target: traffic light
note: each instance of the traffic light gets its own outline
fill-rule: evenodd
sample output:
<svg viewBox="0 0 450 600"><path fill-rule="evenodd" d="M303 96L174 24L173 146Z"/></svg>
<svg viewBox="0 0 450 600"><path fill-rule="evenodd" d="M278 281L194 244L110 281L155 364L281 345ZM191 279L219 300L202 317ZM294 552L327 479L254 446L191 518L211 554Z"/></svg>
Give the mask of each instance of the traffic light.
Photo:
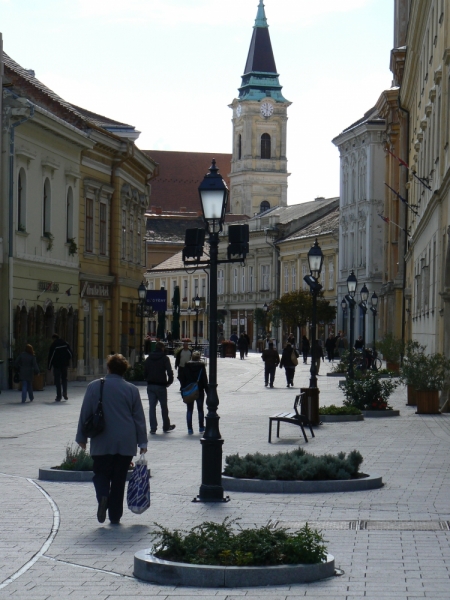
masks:
<svg viewBox="0 0 450 600"><path fill-rule="evenodd" d="M205 229L199 228L192 229L186 229L185 234L185 246L182 252L183 261L189 258L193 258L199 260L203 253L203 249L205 237Z"/></svg>
<svg viewBox="0 0 450 600"><path fill-rule="evenodd" d="M249 251L249 227L248 223L243 225L230 225L228 229L229 243L227 252L228 254L228 260L233 256L241 256L244 260Z"/></svg>

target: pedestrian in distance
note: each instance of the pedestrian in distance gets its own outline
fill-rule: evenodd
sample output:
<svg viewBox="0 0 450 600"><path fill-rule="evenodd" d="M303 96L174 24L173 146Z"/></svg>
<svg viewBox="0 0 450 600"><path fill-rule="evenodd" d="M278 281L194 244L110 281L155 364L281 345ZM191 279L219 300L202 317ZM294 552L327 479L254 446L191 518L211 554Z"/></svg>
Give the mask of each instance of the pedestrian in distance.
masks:
<svg viewBox="0 0 450 600"><path fill-rule="evenodd" d="M163 431L167 433L174 430L176 425L170 423L167 396L167 389L173 383L174 377L169 357L165 355L164 345L161 341L156 343L155 351L149 354L144 363L144 377L147 382L147 392L149 400L149 408L150 434L156 434L158 425L156 414L156 407L159 401L160 405L163 423Z"/></svg>
<svg viewBox="0 0 450 600"><path fill-rule="evenodd" d="M234 342L236 345L239 339L236 333L235 332L230 335L230 341Z"/></svg>
<svg viewBox="0 0 450 600"><path fill-rule="evenodd" d="M193 434L193 423L192 425L194 404L197 406L199 429L199 433L204 433L205 429L204 422L204 403L205 393L207 389L208 381L206 370L206 366L204 362L200 360L200 352L194 351L192 354L192 359L186 364L185 371L185 381L187 385L198 381L199 393L198 399L186 404L187 410L186 416L188 432L189 436Z"/></svg>
<svg viewBox="0 0 450 600"><path fill-rule="evenodd" d="M357 340L355 341L354 346L355 349L362 350L364 346L363 336L359 336Z"/></svg>
<svg viewBox="0 0 450 600"><path fill-rule="evenodd" d="M240 359L243 360L245 355L248 354L248 343L244 333L241 333L241 334L238 340L237 345L238 348L240 353Z"/></svg>
<svg viewBox="0 0 450 600"><path fill-rule="evenodd" d="M321 360L324 361L324 354L322 345L320 342L320 340L316 340L315 345L315 358L316 370L316 374L319 375L320 366Z"/></svg>
<svg viewBox="0 0 450 600"><path fill-rule="evenodd" d="M302 346L301 351L302 349L303 363L307 365L307 359L310 349L310 343L308 339L304 334L302 337Z"/></svg>
<svg viewBox="0 0 450 600"><path fill-rule="evenodd" d="M347 348L348 344L345 332L340 332L340 335L338 336L337 343L337 347L340 360L342 360L343 355Z"/></svg>
<svg viewBox="0 0 450 600"><path fill-rule="evenodd" d="M251 341L249 336L245 330L243 334L247 342L247 350L245 354L247 357L248 355L248 351L251 347Z"/></svg>
<svg viewBox="0 0 450 600"><path fill-rule="evenodd" d="M60 402L63 398L68 401L67 386L68 368L72 359L73 355L72 351L68 343L61 338L56 333L52 335L53 342L50 347L48 357L48 370L53 370L55 386L56 386L56 402Z"/></svg>
<svg viewBox="0 0 450 600"><path fill-rule="evenodd" d="M276 369L280 362L280 357L278 351L274 347L273 342L270 342L268 349L263 350L261 358L264 362L265 367L264 372L265 387L268 387L270 380L270 388L274 388L274 381Z"/></svg>
<svg viewBox="0 0 450 600"><path fill-rule="evenodd" d="M176 353L175 360L175 368L178 372L177 377L180 383L180 390L186 385L184 377L184 371L186 363L191 360L192 355L192 351L189 347L189 343L185 340L181 349Z"/></svg>
<svg viewBox="0 0 450 600"><path fill-rule="evenodd" d="M272 340L269 333L268 334L267 332L266 337L264 340L264 349L268 349L269 347L269 343L273 342L272 341Z"/></svg>
<svg viewBox="0 0 450 600"><path fill-rule="evenodd" d="M298 364L298 360L299 354L296 349L295 350L288 342L283 350L279 366L281 368L285 367L285 372L287 387L293 386L296 364ZM293 361L293 356L295 356L296 361Z"/></svg>
<svg viewBox="0 0 450 600"><path fill-rule="evenodd" d="M327 352L327 357L329 362L334 362L334 353L336 345L336 338L332 335L334 334L330 333L325 343L325 348Z"/></svg>
<svg viewBox="0 0 450 600"><path fill-rule="evenodd" d="M122 516L125 485L130 463L139 446L141 455L147 451L147 437L145 416L139 392L136 386L122 379L129 366L128 362L120 353L107 357L107 374L103 380L95 380L88 385L81 408L76 437L76 441L82 449L86 449L87 439L83 432L84 423L96 411L101 393L105 426L103 431L90 440L90 453L93 459L94 484L98 503L97 518L101 524L105 521L107 513L111 524L118 525Z"/></svg>
<svg viewBox="0 0 450 600"><path fill-rule="evenodd" d="M290 343L293 348L297 347L296 346L295 338L292 332L290 332L288 337L287 342Z"/></svg>
<svg viewBox="0 0 450 600"><path fill-rule="evenodd" d="M34 399L32 382L34 374L39 374L40 371L37 362L32 345L26 344L23 352L21 352L15 361L14 366L18 372L20 380L22 384L22 403L26 403L27 392L31 403Z"/></svg>

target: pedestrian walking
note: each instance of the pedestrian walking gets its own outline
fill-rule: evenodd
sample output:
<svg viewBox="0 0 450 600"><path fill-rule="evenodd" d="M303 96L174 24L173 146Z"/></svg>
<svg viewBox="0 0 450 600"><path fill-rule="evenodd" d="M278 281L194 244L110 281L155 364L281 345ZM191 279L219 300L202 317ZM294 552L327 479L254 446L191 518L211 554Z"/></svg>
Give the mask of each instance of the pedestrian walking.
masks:
<svg viewBox="0 0 450 600"><path fill-rule="evenodd" d="M189 347L189 343L185 340L181 349L176 353L175 360L175 368L178 372L177 377L180 383L180 391L186 384L184 378L184 371L186 363L191 360L192 355L192 351Z"/></svg>
<svg viewBox="0 0 450 600"><path fill-rule="evenodd" d="M315 353L314 351L316 370L316 374L319 375L320 366L321 360L324 361L324 354L322 345L320 342L320 340L316 340L315 345Z"/></svg>
<svg viewBox="0 0 450 600"><path fill-rule="evenodd" d="M285 372L287 387L293 386L293 382L295 373L295 368L298 361L299 354L296 349L291 346L288 342L283 350L279 366L280 368L285 367ZM296 361L293 361L293 357L295 357Z"/></svg>
<svg viewBox="0 0 450 600"><path fill-rule="evenodd" d="M327 352L327 357L329 362L334 362L334 353L336 345L336 338L334 337L332 333L330 333L325 343L325 347Z"/></svg>
<svg viewBox="0 0 450 600"><path fill-rule="evenodd" d="M21 352L15 361L14 366L19 371L19 376L22 386L22 403L26 403L27 392L30 402L34 401L34 396L32 382L34 374L39 374L40 371L37 362L32 345L26 344L23 352Z"/></svg>
<svg viewBox="0 0 450 600"><path fill-rule="evenodd" d="M347 348L348 344L345 332L340 332L340 335L338 336L337 343L337 347L339 355L340 360L342 360L343 355Z"/></svg>
<svg viewBox="0 0 450 600"><path fill-rule="evenodd" d="M270 388L274 388L274 381L276 369L280 362L280 357L278 351L274 347L274 343L270 341L268 349L263 350L261 359L264 361L265 367L264 373L265 387L268 387L270 380Z"/></svg>
<svg viewBox="0 0 450 600"><path fill-rule="evenodd" d="M248 351L251 347L251 341L249 336L245 330L243 334L247 342L247 350L245 354L247 357L248 355Z"/></svg>
<svg viewBox="0 0 450 600"><path fill-rule="evenodd" d="M248 343L244 333L242 333L239 338L237 345L238 348L240 353L240 359L244 361L244 355L248 354Z"/></svg>
<svg viewBox="0 0 450 600"><path fill-rule="evenodd" d="M272 341L269 332L268 334L267 332L266 337L264 340L264 349L268 349L269 347L269 343L273 342Z"/></svg>
<svg viewBox="0 0 450 600"><path fill-rule="evenodd" d="M67 384L68 368L72 359L73 355L72 351L68 343L61 338L56 333L52 335L53 342L50 347L48 357L48 371L53 369L54 381L56 388L56 402L60 402L63 396L65 400L68 400L67 389Z"/></svg>
<svg viewBox="0 0 450 600"><path fill-rule="evenodd" d="M359 336L357 340L355 341L354 346L355 349L362 350L364 346L363 336Z"/></svg>
<svg viewBox="0 0 450 600"><path fill-rule="evenodd" d="M107 357L107 374L104 379L91 382L87 388L81 408L76 437L76 441L82 449L86 449L87 439L83 432L84 423L96 410L101 394L105 426L103 431L90 440L90 453L93 459L94 484L98 503L97 518L101 524L105 521L107 513L111 524L118 525L123 513L123 502L126 478L132 458L136 453L139 445L141 455L147 451L147 437L145 416L138 388L122 378L129 366L128 362L120 353Z"/></svg>
<svg viewBox="0 0 450 600"><path fill-rule="evenodd" d="M206 366L204 362L200 360L200 352L194 351L192 354L192 359L186 364L185 371L185 385L196 382L198 381L199 393L198 399L186 404L187 410L186 416L188 432L189 436L193 434L193 423L192 425L194 404L197 406L199 429L199 433L204 433L205 429L204 422L204 399L208 383L208 379L206 371Z"/></svg>
<svg viewBox="0 0 450 600"><path fill-rule="evenodd" d="M287 342L290 343L293 348L297 347L296 346L295 338L291 331L288 337Z"/></svg>
<svg viewBox="0 0 450 600"><path fill-rule="evenodd" d="M234 331L230 336L230 341L234 342L236 345L239 339L236 333Z"/></svg>
<svg viewBox="0 0 450 600"><path fill-rule="evenodd" d="M307 365L307 359L310 349L310 343L308 339L304 334L302 337L302 346L301 351L302 349L303 363Z"/></svg>
<svg viewBox="0 0 450 600"><path fill-rule="evenodd" d="M161 341L156 343L155 351L149 354L144 363L144 377L147 382L147 392L149 400L149 408L150 434L156 434L158 425L156 414L156 407L159 401L160 405L163 423L163 431L167 433L174 430L176 425L170 423L167 396L167 388L173 383L174 377L169 357L164 353L164 345Z"/></svg>

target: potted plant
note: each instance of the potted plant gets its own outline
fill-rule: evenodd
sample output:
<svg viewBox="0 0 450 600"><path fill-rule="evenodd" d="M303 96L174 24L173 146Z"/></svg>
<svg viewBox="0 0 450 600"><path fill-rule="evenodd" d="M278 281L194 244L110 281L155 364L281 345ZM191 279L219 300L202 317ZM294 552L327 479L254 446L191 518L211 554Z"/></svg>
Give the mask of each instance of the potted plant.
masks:
<svg viewBox="0 0 450 600"><path fill-rule="evenodd" d="M388 400L390 396L400 383L400 381L395 381L390 377L384 380L379 373L372 371L368 371L364 373L356 371L354 379L347 375L345 380L340 384L346 398L343 402L345 406L352 406L358 408L363 411L392 411L392 407L389 405Z"/></svg>
<svg viewBox="0 0 450 600"><path fill-rule="evenodd" d="M416 406L416 391L411 382L415 368L415 361L419 354L424 353L426 347L421 345L416 340L411 340L406 343L405 350L405 355L400 372L402 380L407 387L407 405L412 406Z"/></svg>
<svg viewBox="0 0 450 600"><path fill-rule="evenodd" d="M400 359L404 352L405 346L403 340L396 338L391 334L387 334L384 338L377 343L377 350L382 353L384 360L386 360L388 370L393 372L398 373L400 368Z"/></svg>
<svg viewBox="0 0 450 600"><path fill-rule="evenodd" d="M443 389L446 378L450 375L450 360L443 355L439 353L428 355L423 351L416 351L409 360L406 371L408 384L415 390L415 398L417 406L417 414L439 414L439 392Z"/></svg>

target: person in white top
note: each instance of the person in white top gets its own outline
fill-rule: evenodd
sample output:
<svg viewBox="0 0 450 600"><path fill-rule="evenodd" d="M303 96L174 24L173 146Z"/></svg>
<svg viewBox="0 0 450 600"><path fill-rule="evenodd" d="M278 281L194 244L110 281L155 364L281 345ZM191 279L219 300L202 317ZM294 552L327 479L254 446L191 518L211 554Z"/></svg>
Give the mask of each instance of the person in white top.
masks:
<svg viewBox="0 0 450 600"><path fill-rule="evenodd" d="M187 362L191 361L192 351L189 347L189 343L185 341L182 348L176 355L175 363L175 367L178 371L178 379L180 382L180 390L185 384L184 370Z"/></svg>

